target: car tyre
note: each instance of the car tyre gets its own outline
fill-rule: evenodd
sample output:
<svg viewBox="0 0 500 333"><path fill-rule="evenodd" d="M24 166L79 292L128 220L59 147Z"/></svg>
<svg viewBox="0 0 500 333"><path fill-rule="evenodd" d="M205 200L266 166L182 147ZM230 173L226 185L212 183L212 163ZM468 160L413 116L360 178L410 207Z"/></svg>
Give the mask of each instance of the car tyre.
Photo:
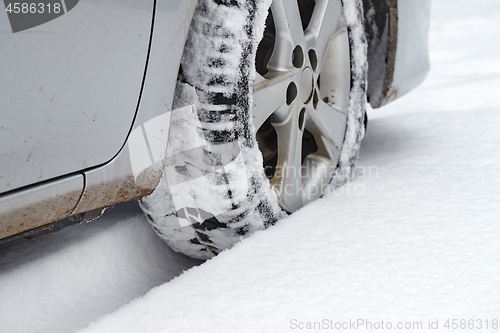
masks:
<svg viewBox="0 0 500 333"><path fill-rule="evenodd" d="M154 192L139 203L155 230L174 250L196 258L207 259L230 247L242 238L272 225L285 216L352 178L364 129L366 89L366 48L361 1L319 0L314 1L266 0L198 0L181 64L170 128L166 162L162 179ZM336 24L332 25L329 15L336 15Z"/></svg>

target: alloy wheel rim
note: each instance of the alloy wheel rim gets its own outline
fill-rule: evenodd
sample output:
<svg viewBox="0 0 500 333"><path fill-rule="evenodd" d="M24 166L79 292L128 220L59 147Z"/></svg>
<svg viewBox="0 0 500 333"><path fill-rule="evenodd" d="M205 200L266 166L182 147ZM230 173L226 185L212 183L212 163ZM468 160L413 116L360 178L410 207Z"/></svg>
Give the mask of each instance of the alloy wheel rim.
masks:
<svg viewBox="0 0 500 333"><path fill-rule="evenodd" d="M337 165L345 132L350 89L350 57L348 33L342 12L342 4L340 0L300 0L296 1L284 0L273 0L264 37L259 46L256 62L257 74L253 87L254 125L257 130L257 140L264 158L264 168L277 195L280 206L288 212L293 212L310 202L322 196L330 181Z"/></svg>

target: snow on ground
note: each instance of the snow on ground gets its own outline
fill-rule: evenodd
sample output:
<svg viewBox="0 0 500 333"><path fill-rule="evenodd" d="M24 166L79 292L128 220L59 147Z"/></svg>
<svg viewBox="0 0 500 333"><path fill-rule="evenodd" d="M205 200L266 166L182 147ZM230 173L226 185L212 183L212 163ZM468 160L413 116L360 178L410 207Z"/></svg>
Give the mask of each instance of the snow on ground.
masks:
<svg viewBox="0 0 500 333"><path fill-rule="evenodd" d="M500 151L500 44L500 3L495 0L435 0L433 8L431 46L433 70L425 84L418 90L384 109L371 111L368 132L363 144L360 164L366 173L356 181L333 194L306 207L269 230L259 233L212 260L153 290L143 297L92 325L85 332L187 332L194 331L217 332L272 332L291 331L300 322L328 320L347 322L358 319L390 322L421 321L426 328L429 320L438 320L442 331L446 319L488 319L490 324L500 319L500 179L499 173Z"/></svg>
<svg viewBox="0 0 500 333"><path fill-rule="evenodd" d="M103 217L91 223L69 227L59 232L38 238L34 241L22 240L0 246L0 333L72 332L85 327L93 320L144 294L152 288L168 281L182 272L202 262L173 252L155 235L138 206L126 203L108 210Z"/></svg>
<svg viewBox="0 0 500 333"><path fill-rule="evenodd" d="M323 324L364 320L374 325L421 322L424 329L437 320L441 332L447 319L474 319L475 331L495 331L494 320L500 321L500 166L500 43L500 3L496 0L434 0L431 39L432 72L423 86L402 99L381 110L371 110L368 131L362 146L359 177L356 181L313 203L269 229L239 243L232 249L166 283L162 283L197 263L172 253L156 240L137 211L113 210L94 223L70 228L27 244L10 245L6 251L0 249L0 332L69 332L82 328L90 321L96 321L81 332L276 332L297 331L302 323L326 320ZM127 304L106 316L122 304Z"/></svg>

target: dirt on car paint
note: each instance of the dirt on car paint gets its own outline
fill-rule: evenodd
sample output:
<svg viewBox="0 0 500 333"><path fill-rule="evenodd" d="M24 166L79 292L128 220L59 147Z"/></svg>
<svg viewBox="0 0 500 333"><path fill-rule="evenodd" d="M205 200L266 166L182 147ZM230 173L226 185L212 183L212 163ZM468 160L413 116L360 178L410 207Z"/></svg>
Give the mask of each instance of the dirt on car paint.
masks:
<svg viewBox="0 0 500 333"><path fill-rule="evenodd" d="M24 207L20 207L6 212L0 215L0 239L6 238L26 231L64 218L71 214L77 203L81 195L81 191L74 191L64 195L59 195L49 199L44 200L35 204Z"/></svg>
<svg viewBox="0 0 500 333"><path fill-rule="evenodd" d="M146 170L136 179L132 175L117 179L110 183L104 183L93 185L87 187L83 196L73 214L78 214L93 210L97 207L108 207L118 203L127 201L138 200L152 193L160 178L161 170Z"/></svg>
<svg viewBox="0 0 500 333"><path fill-rule="evenodd" d="M158 168L150 168L145 170L136 178L131 175L117 179L110 183L103 183L88 186L83 194L77 190L66 195L61 195L24 207L10 211L0 216L0 244L18 238L31 238L58 230L70 225L97 218L101 215L105 208L121 202L139 200L152 193L160 178L162 170ZM92 218L88 219L85 213L89 213ZM66 219L71 216L75 218Z"/></svg>

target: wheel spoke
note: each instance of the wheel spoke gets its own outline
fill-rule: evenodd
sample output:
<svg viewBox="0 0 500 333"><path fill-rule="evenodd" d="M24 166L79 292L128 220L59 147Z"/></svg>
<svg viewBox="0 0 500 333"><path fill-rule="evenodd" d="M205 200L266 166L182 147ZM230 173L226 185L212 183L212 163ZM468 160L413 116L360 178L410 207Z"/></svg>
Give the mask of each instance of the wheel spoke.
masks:
<svg viewBox="0 0 500 333"><path fill-rule="evenodd" d="M303 177L303 204L305 205L314 200L322 196L325 190L328 186L335 170L337 161L326 158L317 153L311 154L306 157L303 164L303 170L307 177Z"/></svg>
<svg viewBox="0 0 500 333"><path fill-rule="evenodd" d="M276 34L276 39L273 53L269 61L268 66L269 69L278 70L284 70L292 67L292 55L294 50L297 45L305 46L304 32L302 28L300 14L297 1L293 0L273 0L271 8L275 24Z"/></svg>
<svg viewBox="0 0 500 333"><path fill-rule="evenodd" d="M278 141L278 160L275 174L271 181L271 183L277 192L280 204L286 211L293 212L302 206L302 192L301 188L302 184L301 174L302 158L302 141L303 133L298 124L299 120L299 116L297 110L299 103L293 103L291 106L283 105L284 110L278 110L281 113L289 112L288 117L281 121L272 120L272 123L277 133Z"/></svg>
<svg viewBox="0 0 500 333"><path fill-rule="evenodd" d="M270 74L261 80L254 86L253 97L253 109L254 125L256 129L259 129L260 127L271 114L281 106L287 102L287 91L295 76L299 75L299 70L295 70L284 73L278 73L282 75L274 75Z"/></svg>
<svg viewBox="0 0 500 333"><path fill-rule="evenodd" d="M347 116L343 113L329 106L322 101L320 101L316 110L311 110L308 115L308 120L306 123L306 127L314 136L318 144L319 148L322 148L329 158L335 161L337 160L339 155L341 146L344 140Z"/></svg>
<svg viewBox="0 0 500 333"><path fill-rule="evenodd" d="M342 12L342 5L340 0L317 0L315 8L311 20L308 27L305 32L306 46L307 44L308 49L314 48L316 51L318 60L319 68L321 68L330 40L341 28L340 19Z"/></svg>

